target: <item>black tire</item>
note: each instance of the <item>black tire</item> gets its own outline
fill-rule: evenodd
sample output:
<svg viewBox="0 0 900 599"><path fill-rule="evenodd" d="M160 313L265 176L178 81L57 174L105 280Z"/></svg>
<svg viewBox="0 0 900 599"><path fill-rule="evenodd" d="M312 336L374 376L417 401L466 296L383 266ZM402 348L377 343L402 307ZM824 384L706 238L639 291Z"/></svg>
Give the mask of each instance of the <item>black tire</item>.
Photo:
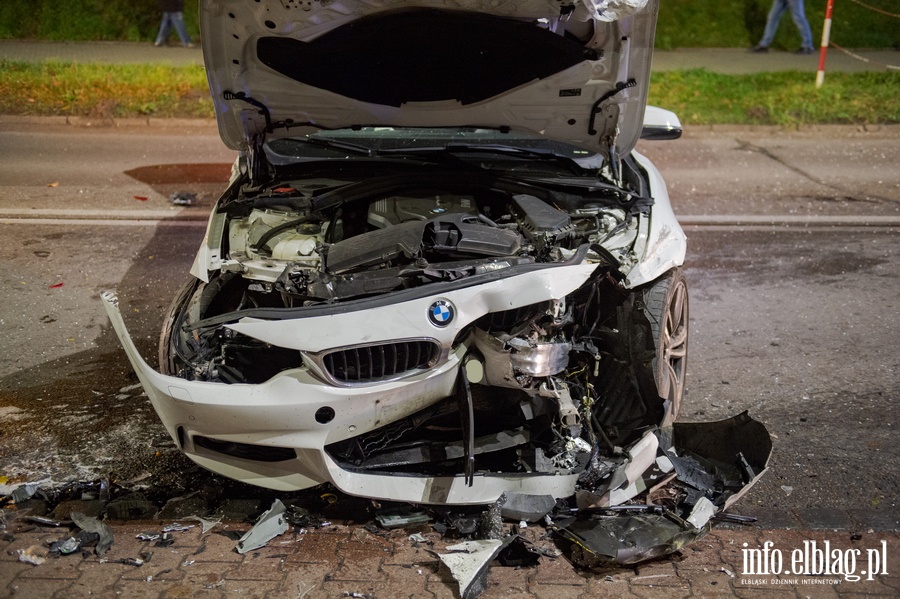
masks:
<svg viewBox="0 0 900 599"><path fill-rule="evenodd" d="M647 317L650 322L652 335L656 354L652 364L653 372L660 398L670 402L662 423L664 427L674 422L680 411L684 397L689 323L689 302L687 284L683 271L676 267L643 289L643 301Z"/></svg>

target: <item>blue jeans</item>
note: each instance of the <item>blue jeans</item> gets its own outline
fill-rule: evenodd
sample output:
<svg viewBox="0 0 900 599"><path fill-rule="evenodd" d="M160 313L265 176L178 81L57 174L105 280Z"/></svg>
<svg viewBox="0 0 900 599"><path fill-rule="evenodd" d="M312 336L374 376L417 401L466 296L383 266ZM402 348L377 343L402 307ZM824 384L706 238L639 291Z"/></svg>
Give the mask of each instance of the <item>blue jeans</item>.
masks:
<svg viewBox="0 0 900 599"><path fill-rule="evenodd" d="M159 31L155 41L156 44L161 44L165 42L169 35L171 28L174 27L182 43L186 45L191 42L184 23L183 12L164 12L162 18Z"/></svg>
<svg viewBox="0 0 900 599"><path fill-rule="evenodd" d="M805 16L804 4L804 0L774 0L770 11L768 15L764 34L759 44L766 47L770 46L774 39L781 19L785 11L790 8L791 16L793 21L801 35L803 48L813 48L812 33L808 22Z"/></svg>

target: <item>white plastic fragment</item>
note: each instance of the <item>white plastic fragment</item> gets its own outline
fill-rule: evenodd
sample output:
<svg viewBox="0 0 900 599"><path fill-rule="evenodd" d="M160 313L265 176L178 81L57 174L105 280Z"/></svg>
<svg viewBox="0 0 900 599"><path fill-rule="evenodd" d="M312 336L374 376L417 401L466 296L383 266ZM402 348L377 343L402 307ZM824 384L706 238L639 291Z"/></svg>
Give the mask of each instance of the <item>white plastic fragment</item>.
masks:
<svg viewBox="0 0 900 599"><path fill-rule="evenodd" d="M455 553L437 554L442 562L448 567L452 576L459 584L459 594L462 599L469 599L478 596L484 588L487 566L496 556L503 544L500 540L487 539L468 541L447 547L446 549Z"/></svg>
<svg viewBox="0 0 900 599"><path fill-rule="evenodd" d="M699 529L706 525L711 518L716 514L717 510L716 506L706 497L701 497L696 503L687 520L688 523Z"/></svg>
<svg viewBox="0 0 900 599"><path fill-rule="evenodd" d="M40 546L31 546L23 550L21 549L17 550L18 558L19 562L35 565L42 565L46 560L46 558L38 554L43 550Z"/></svg>
<svg viewBox="0 0 900 599"><path fill-rule="evenodd" d="M284 516L285 506L280 500L276 499L269 510L262 514L257 522L238 542L236 546L237 552L241 554L264 546L272 539L282 534L288 530L288 523Z"/></svg>
<svg viewBox="0 0 900 599"><path fill-rule="evenodd" d="M201 533L204 534L220 523L222 519L222 515L215 519L205 519L195 515L184 517L185 520L191 520L199 522L201 527Z"/></svg>

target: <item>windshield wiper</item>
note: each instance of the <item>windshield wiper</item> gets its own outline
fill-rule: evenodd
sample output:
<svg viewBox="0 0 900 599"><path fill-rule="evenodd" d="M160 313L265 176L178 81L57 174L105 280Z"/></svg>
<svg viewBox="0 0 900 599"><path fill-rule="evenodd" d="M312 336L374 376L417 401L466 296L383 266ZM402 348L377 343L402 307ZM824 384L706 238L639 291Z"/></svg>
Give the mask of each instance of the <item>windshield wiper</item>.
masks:
<svg viewBox="0 0 900 599"><path fill-rule="evenodd" d="M292 138L291 141L314 146L344 151L356 155L371 157L377 155L377 151L369 147L363 145L331 139L316 137L306 137L304 138Z"/></svg>
<svg viewBox="0 0 900 599"><path fill-rule="evenodd" d="M553 152L549 150L511 146L503 144L475 144L456 142L451 142L440 146L432 146L409 148L399 148L380 150L377 154L416 154L420 153L457 155L459 153L476 153L497 154L507 156L514 156L523 160L534 159L553 161L561 164L574 174L581 175L586 173L585 169L572 159Z"/></svg>

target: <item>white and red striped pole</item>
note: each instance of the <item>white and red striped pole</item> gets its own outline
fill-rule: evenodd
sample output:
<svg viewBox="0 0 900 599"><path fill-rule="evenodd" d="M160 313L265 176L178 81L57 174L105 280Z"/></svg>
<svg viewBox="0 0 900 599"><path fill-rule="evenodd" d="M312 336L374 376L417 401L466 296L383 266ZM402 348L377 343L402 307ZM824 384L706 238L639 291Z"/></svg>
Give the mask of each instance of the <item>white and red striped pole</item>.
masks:
<svg viewBox="0 0 900 599"><path fill-rule="evenodd" d="M820 88L824 82L825 66L827 51L830 41L830 32L832 21L833 0L827 0L827 4L822 36L818 69L816 79L816 89Z"/></svg>

